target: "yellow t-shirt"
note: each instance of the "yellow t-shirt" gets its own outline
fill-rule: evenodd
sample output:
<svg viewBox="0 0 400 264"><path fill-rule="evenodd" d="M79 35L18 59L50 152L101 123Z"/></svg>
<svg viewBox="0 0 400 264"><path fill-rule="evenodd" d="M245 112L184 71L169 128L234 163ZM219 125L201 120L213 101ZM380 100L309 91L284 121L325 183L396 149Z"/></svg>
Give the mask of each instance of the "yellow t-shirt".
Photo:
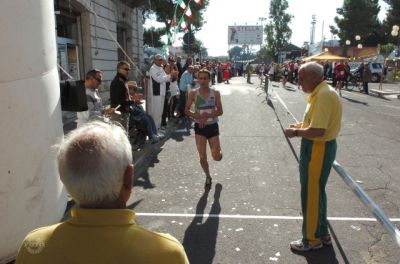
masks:
<svg viewBox="0 0 400 264"><path fill-rule="evenodd" d="M184 264L189 263L183 247L174 237L167 234L162 234L149 231L137 226L135 222L135 214L132 210L124 209L80 209L74 208L71 212L73 218L65 222L33 230L24 240L17 257L16 263L56 263L60 264L83 263L142 263L151 264L155 263Z"/></svg>
<svg viewBox="0 0 400 264"><path fill-rule="evenodd" d="M317 141L329 141L334 139L337 137L341 127L342 107L339 96L338 95L333 88L328 85L325 81L321 82L307 98L308 103L303 119L302 128L322 128L326 130L324 136L316 138L310 138L310 140Z"/></svg>

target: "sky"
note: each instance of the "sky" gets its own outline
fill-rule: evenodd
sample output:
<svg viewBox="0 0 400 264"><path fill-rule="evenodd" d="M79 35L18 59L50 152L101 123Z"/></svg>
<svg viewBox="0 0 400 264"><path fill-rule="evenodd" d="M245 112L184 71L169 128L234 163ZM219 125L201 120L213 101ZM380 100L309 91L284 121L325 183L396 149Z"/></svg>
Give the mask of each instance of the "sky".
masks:
<svg viewBox="0 0 400 264"><path fill-rule="evenodd" d="M209 56L215 56L226 55L229 48L228 43L228 26L239 25L253 25L260 24L259 17L268 17L269 9L269 0L211 0L204 15L205 24L200 31L196 33L196 38L202 41L208 52ZM292 37L290 42L297 46L302 46L304 42L310 40L311 21L312 15L315 14L317 19L315 34L315 42L321 41L323 34L326 39L333 39L329 29L329 25L336 25L333 20L336 15L336 8L341 7L344 0L331 0L327 1L319 0L288 0L289 4L288 13L294 16L291 23L292 32ZM381 20L385 17L387 6L382 0L380 0L381 10L379 17Z"/></svg>

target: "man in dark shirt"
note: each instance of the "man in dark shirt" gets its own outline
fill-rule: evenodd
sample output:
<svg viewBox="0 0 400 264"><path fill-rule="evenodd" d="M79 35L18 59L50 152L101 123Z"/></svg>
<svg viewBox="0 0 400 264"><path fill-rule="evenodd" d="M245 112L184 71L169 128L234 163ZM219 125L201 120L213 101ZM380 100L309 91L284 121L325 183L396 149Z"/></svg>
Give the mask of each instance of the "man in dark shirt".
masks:
<svg viewBox="0 0 400 264"><path fill-rule="evenodd" d="M117 65L117 73L115 77L112 81L110 87L110 92L111 108L115 108L119 106L121 107L117 109L120 110L121 114L120 116L114 114L114 119L118 122L128 131L129 124L130 106L132 102L129 98L129 90L126 84L129 71L130 71L130 64L125 61L120 61Z"/></svg>

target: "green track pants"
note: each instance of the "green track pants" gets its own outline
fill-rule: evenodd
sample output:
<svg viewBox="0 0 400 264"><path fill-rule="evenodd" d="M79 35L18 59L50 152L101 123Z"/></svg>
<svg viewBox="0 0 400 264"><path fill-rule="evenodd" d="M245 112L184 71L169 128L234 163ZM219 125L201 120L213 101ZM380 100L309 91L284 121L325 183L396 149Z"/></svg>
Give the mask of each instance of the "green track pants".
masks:
<svg viewBox="0 0 400 264"><path fill-rule="evenodd" d="M319 238L330 233L328 232L327 209L327 198L325 189L333 162L335 159L337 147L336 140L332 140L327 142L319 142L306 139L302 139L301 143L300 162L299 169L300 173L301 195L301 203L303 218L302 232L303 236L303 241L306 245L309 243L313 245L319 243Z"/></svg>

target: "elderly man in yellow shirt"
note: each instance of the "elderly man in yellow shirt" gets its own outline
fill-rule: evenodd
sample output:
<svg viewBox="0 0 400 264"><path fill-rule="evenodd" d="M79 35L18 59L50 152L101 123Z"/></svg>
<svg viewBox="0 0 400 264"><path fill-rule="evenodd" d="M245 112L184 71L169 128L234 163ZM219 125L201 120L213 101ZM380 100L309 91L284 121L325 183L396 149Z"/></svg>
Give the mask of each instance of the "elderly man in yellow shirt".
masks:
<svg viewBox="0 0 400 264"><path fill-rule="evenodd" d="M308 102L303 119L302 123L292 125L284 131L287 137L301 137L300 162L299 166L301 189L301 203L303 219L302 232L304 238L290 243L291 248L296 251L306 251L320 248L324 245L331 245L331 238L328 231L327 210L327 199L325 189L332 166L335 159L337 147L336 140L341 127L342 107L339 97L335 90L324 81L323 74L323 67L317 63L313 62L309 62L301 66L299 72L299 83L305 93L309 94L307 101Z"/></svg>
<svg viewBox="0 0 400 264"><path fill-rule="evenodd" d="M24 240L18 254L16 263L56 263L60 264L83 263L111 263L182 264L189 263L183 247L174 237L167 234L156 233L143 229L135 223L135 212L126 208L126 204L131 194L133 179L132 150L128 139L124 131L120 126L107 124L98 121L86 124L71 132L59 146L57 158L60 176L66 188L79 207L71 210L72 218L64 222L32 231Z"/></svg>

